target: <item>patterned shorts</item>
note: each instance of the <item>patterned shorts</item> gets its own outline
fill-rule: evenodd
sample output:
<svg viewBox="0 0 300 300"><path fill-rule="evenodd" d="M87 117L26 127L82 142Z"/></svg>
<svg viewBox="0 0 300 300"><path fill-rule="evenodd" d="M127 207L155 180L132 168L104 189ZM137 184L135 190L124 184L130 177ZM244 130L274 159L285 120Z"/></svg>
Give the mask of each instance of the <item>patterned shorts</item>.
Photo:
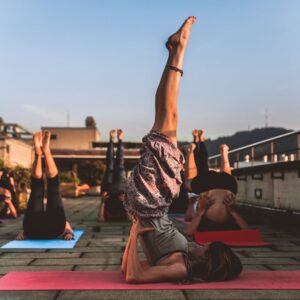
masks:
<svg viewBox="0 0 300 300"><path fill-rule="evenodd" d="M177 146L172 143L167 135L152 131L143 138L143 142L141 150L141 157L138 163L134 168L128 180L127 190L124 205L127 212L130 216L135 216L139 218L156 218L161 217L166 214L173 199L178 198L181 184L182 184L181 173L183 169L184 158Z"/></svg>

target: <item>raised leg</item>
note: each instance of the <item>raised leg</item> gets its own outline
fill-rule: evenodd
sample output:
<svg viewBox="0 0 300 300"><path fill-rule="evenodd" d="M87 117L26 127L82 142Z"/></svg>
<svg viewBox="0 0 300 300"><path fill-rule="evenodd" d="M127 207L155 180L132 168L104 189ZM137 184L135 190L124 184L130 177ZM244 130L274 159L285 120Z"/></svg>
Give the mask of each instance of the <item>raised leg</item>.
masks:
<svg viewBox="0 0 300 300"><path fill-rule="evenodd" d="M26 235L30 237L36 233L39 229L37 225L43 220L44 208L44 202L43 204L44 196L44 183L42 171L42 151L41 147L42 143L42 134L43 133L39 132L34 134L35 158L32 168L31 185L31 191L26 211L24 216L23 223L23 228Z"/></svg>
<svg viewBox="0 0 300 300"><path fill-rule="evenodd" d="M126 176L124 164L124 154L123 135L123 131L120 129L117 130L118 139L118 143L116 155L114 170L114 182L117 186L121 185L125 180L126 182Z"/></svg>
<svg viewBox="0 0 300 300"><path fill-rule="evenodd" d="M208 162L208 154L204 140L204 132L203 130L199 130L198 132L199 140L194 151L195 161L197 169L198 176L200 176L204 175L209 171Z"/></svg>
<svg viewBox="0 0 300 300"><path fill-rule="evenodd" d="M50 149L50 144L51 134L49 131L45 131L43 134L42 147L45 159L46 174L47 178L52 178L58 175L58 171Z"/></svg>
<svg viewBox="0 0 300 300"><path fill-rule="evenodd" d="M185 176L186 180L191 180L196 177L198 173L197 171L197 167L195 161L195 157L194 152L196 148L196 144L192 143L185 146L186 157L185 166Z"/></svg>
<svg viewBox="0 0 300 300"><path fill-rule="evenodd" d="M42 169L42 132L35 132L34 137L35 159L33 163L31 175L31 191L24 220L26 218L26 214L35 213L39 213L44 211L44 206L43 202L44 196L44 181L42 177L43 176Z"/></svg>
<svg viewBox="0 0 300 300"><path fill-rule="evenodd" d="M176 135L178 119L177 103L181 74L177 69L182 69L185 52L190 33L191 28L196 19L195 17L189 17L178 31L169 38L166 45L169 51L169 56L156 93L155 116L154 124L152 129L166 135L171 139L173 143L177 143Z"/></svg>
<svg viewBox="0 0 300 300"><path fill-rule="evenodd" d="M48 131L46 131L43 136L42 148L44 153L46 170L47 182L47 201L45 218L46 220L45 224L47 235L52 237L59 236L64 231L66 223L66 218L60 191L58 172L58 170L52 155L50 148L51 133Z"/></svg>
<svg viewBox="0 0 300 300"><path fill-rule="evenodd" d="M31 174L33 178L39 179L42 178L43 173L42 170L42 132L36 132L34 135L34 139L35 157L34 162L33 162Z"/></svg>
<svg viewBox="0 0 300 300"><path fill-rule="evenodd" d="M228 173L226 174L231 174L231 169L230 165L229 156L228 154L229 148L226 144L222 144L220 147L221 160L220 165L220 171L223 172Z"/></svg>
<svg viewBox="0 0 300 300"><path fill-rule="evenodd" d="M110 135L110 139L107 150L106 157L106 169L102 184L101 191L101 193L109 191L113 183L114 161L114 145L113 145L115 137L115 130L111 130L109 134Z"/></svg>

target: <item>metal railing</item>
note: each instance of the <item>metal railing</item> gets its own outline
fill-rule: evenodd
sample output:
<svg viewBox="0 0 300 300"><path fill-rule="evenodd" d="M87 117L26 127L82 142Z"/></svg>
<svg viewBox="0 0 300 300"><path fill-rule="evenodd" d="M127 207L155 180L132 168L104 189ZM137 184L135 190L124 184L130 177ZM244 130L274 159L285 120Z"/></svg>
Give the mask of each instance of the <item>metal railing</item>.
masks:
<svg viewBox="0 0 300 300"><path fill-rule="evenodd" d="M235 168L248 167L265 164L275 163L279 162L300 160L300 130L284 134L271 138L258 142L254 143L238 148L229 151L229 158L231 166ZM209 161L210 167L215 168L219 168L221 155L219 153L218 155L209 156Z"/></svg>

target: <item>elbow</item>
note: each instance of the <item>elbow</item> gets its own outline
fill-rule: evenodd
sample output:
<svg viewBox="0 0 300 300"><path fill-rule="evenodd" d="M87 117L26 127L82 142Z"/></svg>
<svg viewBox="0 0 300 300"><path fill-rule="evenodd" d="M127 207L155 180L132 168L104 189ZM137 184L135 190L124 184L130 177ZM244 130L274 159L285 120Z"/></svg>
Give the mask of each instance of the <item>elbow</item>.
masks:
<svg viewBox="0 0 300 300"><path fill-rule="evenodd" d="M192 237L195 231L190 229L187 229L186 232L185 232L188 237Z"/></svg>
<svg viewBox="0 0 300 300"><path fill-rule="evenodd" d="M128 274L127 273L125 279L126 283L130 284L134 284L138 283L138 280L134 275Z"/></svg>

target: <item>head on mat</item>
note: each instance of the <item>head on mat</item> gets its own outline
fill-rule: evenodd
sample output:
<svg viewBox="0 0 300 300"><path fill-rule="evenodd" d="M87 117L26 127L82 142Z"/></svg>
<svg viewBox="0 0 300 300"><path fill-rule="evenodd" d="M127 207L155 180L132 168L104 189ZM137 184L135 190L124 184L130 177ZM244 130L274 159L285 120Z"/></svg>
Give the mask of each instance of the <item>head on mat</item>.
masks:
<svg viewBox="0 0 300 300"><path fill-rule="evenodd" d="M31 239L55 239L59 238L67 240L70 240L74 238L74 234L70 225L66 218L60 191L58 170L52 155L50 147L51 135L51 131L46 131L42 132L36 132L34 135L34 143L35 157L32 168L31 175L31 192L23 221L23 231L20 232L17 237L18 240ZM45 194L45 184L43 174L42 160L45 159L45 173L47 180L47 191ZM44 207L44 197L47 197L47 202L46 207Z"/></svg>
<svg viewBox="0 0 300 300"><path fill-rule="evenodd" d="M188 272L187 281L193 282L210 281L223 281L232 280L238 277L242 270L242 265L240 260L237 255L233 252L231 248L221 242L215 242L211 243L207 243L202 247L198 247L188 252L187 259Z"/></svg>
<svg viewBox="0 0 300 300"><path fill-rule="evenodd" d="M192 131L194 143L187 145L185 151L187 155L186 158L187 162L185 172L185 185L188 190L199 195L198 199L193 198L189 200L188 208L185 217L186 221L190 221L195 220L187 227L187 234L191 235L196 231L209 231L230 230L247 229L248 227L246 222L237 211L235 204L237 191L237 183L231 171L229 156L229 147L223 143L220 147L220 161L219 172L209 169L208 158L208 153L204 141L204 131L196 129Z"/></svg>

